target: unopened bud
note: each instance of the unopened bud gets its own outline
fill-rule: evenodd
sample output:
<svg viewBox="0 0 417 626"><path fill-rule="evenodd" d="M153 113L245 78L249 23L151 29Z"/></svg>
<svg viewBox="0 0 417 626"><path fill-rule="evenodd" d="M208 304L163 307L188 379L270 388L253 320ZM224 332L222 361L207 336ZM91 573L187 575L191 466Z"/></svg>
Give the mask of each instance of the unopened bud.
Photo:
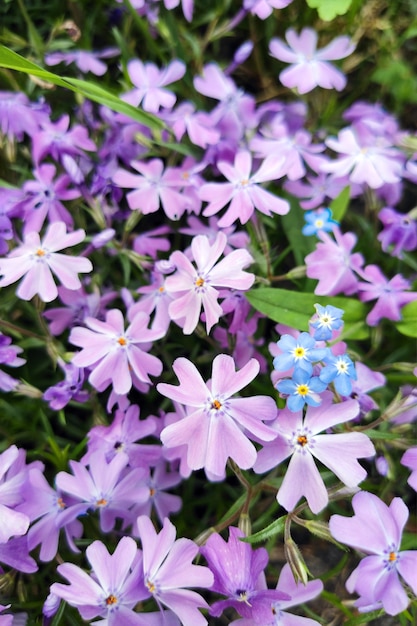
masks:
<svg viewBox="0 0 417 626"><path fill-rule="evenodd" d="M245 536L246 537L250 536L252 531L252 527L250 518L248 514L244 513L243 512L240 516L238 524L239 529L242 531Z"/></svg>
<svg viewBox="0 0 417 626"><path fill-rule="evenodd" d="M298 547L292 538L287 538L284 544L284 551L286 559L290 566L294 578L297 583L300 581L305 585L307 584L308 580L308 576L310 573Z"/></svg>
<svg viewBox="0 0 417 626"><path fill-rule="evenodd" d="M194 543L195 543L200 546L205 544L209 537L216 532L214 528L212 527L208 529L207 529L198 535L196 539L194 539Z"/></svg>

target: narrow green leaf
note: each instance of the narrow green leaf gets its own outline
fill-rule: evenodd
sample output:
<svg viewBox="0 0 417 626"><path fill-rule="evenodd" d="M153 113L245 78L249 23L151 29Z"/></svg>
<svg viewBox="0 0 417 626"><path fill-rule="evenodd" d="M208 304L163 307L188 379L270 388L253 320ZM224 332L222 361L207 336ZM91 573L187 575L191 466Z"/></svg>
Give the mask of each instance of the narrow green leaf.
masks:
<svg viewBox="0 0 417 626"><path fill-rule="evenodd" d="M307 4L312 8L316 8L318 12L320 18L326 21L330 21L334 19L337 15L344 15L349 10L352 0L307 0Z"/></svg>
<svg viewBox="0 0 417 626"><path fill-rule="evenodd" d="M349 205L350 195L350 187L348 186L343 189L339 195L330 203L329 207L332 211L332 218L340 223L344 216Z"/></svg>
<svg viewBox="0 0 417 626"><path fill-rule="evenodd" d="M62 77L40 67L15 52L4 46L0 45L0 67L10 69L37 76L43 80L78 93L117 112L121 113L154 130L159 130L164 128L164 123L155 116L136 108L120 99L119 97L100 86L89 81L68 77Z"/></svg>
<svg viewBox="0 0 417 626"><path fill-rule="evenodd" d="M262 530L255 533L247 537L242 538L240 540L248 543L253 544L265 541L271 537L283 533L286 519L288 517L285 515L277 519Z"/></svg>
<svg viewBox="0 0 417 626"><path fill-rule="evenodd" d="M374 611L368 612L361 615L345 621L345 626L353 626L368 625L372 621L376 619L385 615L385 610L376 610Z"/></svg>

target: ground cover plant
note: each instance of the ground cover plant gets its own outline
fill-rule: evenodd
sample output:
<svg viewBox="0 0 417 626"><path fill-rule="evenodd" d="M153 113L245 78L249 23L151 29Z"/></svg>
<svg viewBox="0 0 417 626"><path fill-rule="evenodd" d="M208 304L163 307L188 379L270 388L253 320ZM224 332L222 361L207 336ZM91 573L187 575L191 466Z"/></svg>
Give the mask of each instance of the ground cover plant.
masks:
<svg viewBox="0 0 417 626"><path fill-rule="evenodd" d="M238 626L411 625L417 622L416 492L417 488L417 356L417 209L416 58L417 6L415 0L181 0L5 0L0 8L0 625L196 626L230 624Z"/></svg>

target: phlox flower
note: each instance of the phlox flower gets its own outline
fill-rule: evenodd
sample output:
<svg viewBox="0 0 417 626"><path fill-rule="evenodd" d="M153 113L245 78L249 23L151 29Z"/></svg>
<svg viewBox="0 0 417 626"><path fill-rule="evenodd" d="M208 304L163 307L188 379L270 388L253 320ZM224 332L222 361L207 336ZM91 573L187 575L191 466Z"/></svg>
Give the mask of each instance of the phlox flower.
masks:
<svg viewBox="0 0 417 626"><path fill-rule="evenodd" d="M333 231L334 240L327 232L321 231L317 234L320 240L314 251L305 257L307 268L306 273L309 278L315 278L319 281L314 291L318 295L336 295L342 293L350 295L356 292L358 288L358 280L355 274L362 267L364 260L360 253L350 253L357 242L357 236L350 232L342 234L336 226Z"/></svg>
<svg viewBox="0 0 417 626"><path fill-rule="evenodd" d="M317 34L312 28L303 28L299 36L292 28L286 31L287 46L282 40L274 38L270 41L270 54L277 59L292 65L280 73L279 77L283 85L289 88L297 89L300 94L304 94L319 86L326 89L335 89L339 91L343 90L346 84L346 79L342 72L333 66L329 61L345 58L353 52L355 48L348 36L337 37L324 48L317 50Z"/></svg>
<svg viewBox="0 0 417 626"><path fill-rule="evenodd" d="M8 257L0 260L0 288L9 285L24 277L15 294L23 300L29 300L37 293L42 301L49 302L55 299L58 294L57 287L53 279L52 273L56 275L60 281L67 289L74 290L81 288L81 283L78 277L78 273L84 273L92 271L93 267L89 259L61 254L56 251L81 243L85 237L85 232L81 229L68 233L66 231L66 225L62 222L53 222L48 228L42 240L37 232L29 232L24 237L24 242L9 253Z"/></svg>
<svg viewBox="0 0 417 626"><path fill-rule="evenodd" d="M290 4L293 0L244 0L243 5L244 9L249 10L251 14L255 15L261 19L264 20L269 17L272 13L274 9L280 9L284 8Z"/></svg>
<svg viewBox="0 0 417 626"><path fill-rule="evenodd" d="M343 325L342 317L345 311L331 305L327 305L324 307L317 303L315 305L316 313L310 321L310 325L314 330L313 336L316 341L323 341L332 339L333 335L333 331L339 330Z"/></svg>
<svg viewBox="0 0 417 626"><path fill-rule="evenodd" d="M317 407L309 406L304 419L302 410L295 414L287 409L280 410L274 425L277 435L274 440L264 444L263 449L258 452L258 457L254 467L255 473L261 473L276 467L286 458L291 457L286 474L277 495L277 501L289 511L293 510L301 497L305 496L312 513L318 513L328 504L328 493L319 471L315 463L314 458L328 468L348 487L353 488L366 478L367 471L359 464L357 459L371 457L376 453L374 447L368 436L361 432L338 433L329 433L328 429L353 419L358 415L359 405L353 398L337 404L332 403L333 395L329 392L323 392L321 405Z"/></svg>
<svg viewBox="0 0 417 626"><path fill-rule="evenodd" d="M181 509L182 503L181 497L166 491L178 485L183 480L179 472L167 471L167 464L165 459L160 459L145 481L145 483L149 490L149 496L146 502L135 507L134 512L136 516L141 515L150 516L153 509L162 525L165 518L168 518L172 513L176 513Z"/></svg>
<svg viewBox="0 0 417 626"><path fill-rule="evenodd" d="M0 365L5 365L8 367L18 367L26 363L26 360L18 356L18 355L24 351L20 347L11 345L12 339L4 335L0 331ZM8 374L0 370L0 389L3 391L10 391L18 385L18 380L12 377Z"/></svg>
<svg viewBox="0 0 417 626"><path fill-rule="evenodd" d="M23 490L24 486L27 480L27 473L24 468L20 471L15 469L18 465L19 455L19 450L14 444L0 454L0 543L5 544L11 537L24 535L28 530L30 519L27 514L15 509L24 501Z"/></svg>
<svg viewBox="0 0 417 626"><path fill-rule="evenodd" d="M189 539L184 538L176 539L176 530L174 526L168 519L164 520L163 529L157 534L151 521L147 516L140 516L137 521L137 525L142 544L143 558L143 578L145 586L158 604L165 606L178 616L183 626L205 626L207 621L200 612L198 608L208 608L206 601L196 592L187 588L192 587L199 587L208 588L213 584L213 575L207 567L192 564L193 559L197 556L199 550L197 545Z"/></svg>
<svg viewBox="0 0 417 626"><path fill-rule="evenodd" d="M85 378L83 369L77 367L72 363L64 363L61 358L58 358L58 364L63 371L65 378L56 384L47 388L43 395L43 400L49 403L50 408L56 411L60 410L67 405L69 401L73 399L78 402L85 402L88 398L88 392L82 390Z"/></svg>
<svg viewBox="0 0 417 626"><path fill-rule="evenodd" d="M179 80L184 76L186 69L185 65L182 61L176 60L172 61L167 67L161 70L153 63L143 63L138 59L134 59L128 62L127 67L128 74L135 88L121 97L134 106L138 106L142 103L143 110L153 113L158 113L160 106L168 109L172 108L176 101L176 96L170 91L164 88L168 85Z"/></svg>
<svg viewBox="0 0 417 626"><path fill-rule="evenodd" d="M48 120L48 113L46 109L37 108L35 104L30 102L26 95L22 92L16 92L0 91L0 132L11 140L15 138L20 142L23 138L24 133L33 136L39 129L42 122Z"/></svg>
<svg viewBox="0 0 417 626"><path fill-rule="evenodd" d="M233 358L224 354L215 357L212 367L212 377L210 384L206 384L194 364L186 358L177 358L173 364L173 369L180 382L179 386L161 383L156 387L160 393L185 406L187 412L184 418L166 427L161 433L161 439L164 445L170 447L187 445L187 463L192 470L204 468L216 481L224 478L227 459L232 458L241 469L251 468L255 462L257 453L255 447L249 440L250 436L266 441L271 440L276 433L263 423L274 418L276 414L276 406L274 400L267 396L258 396L239 398L231 397L252 381L259 371L259 363L253 358L240 370L236 372Z"/></svg>
<svg viewBox="0 0 417 626"><path fill-rule="evenodd" d="M406 450L403 455L400 462L403 465L411 470L411 474L407 481L410 486L417 492L417 446L413 446Z"/></svg>
<svg viewBox="0 0 417 626"><path fill-rule="evenodd" d="M376 299L377 301L372 309L367 316L366 321L369 326L377 326L382 318L386 318L395 321L399 321L402 317L401 312L401 308L405 305L417 299L417 293L408 291L411 285L401 274L395 275L392 279L388 280L377 265L367 265L360 275L368 282L360 282L358 285L360 299L365 302Z"/></svg>
<svg viewBox="0 0 417 626"><path fill-rule="evenodd" d="M80 71L84 73L90 72L98 76L103 76L107 70L107 66L99 59L114 57L121 53L118 47L112 47L98 52L94 52L80 49L74 50L53 52L45 55L45 63L49 66L53 66L63 62L66 66L74 62Z"/></svg>
<svg viewBox="0 0 417 626"><path fill-rule="evenodd" d="M167 117L171 124L172 130L177 140L181 140L186 131L189 138L192 143L206 149L208 145L216 144L220 138L220 132L214 126L214 121L210 115L202 111L196 111L195 106L189 101L183 102Z"/></svg>
<svg viewBox="0 0 417 626"><path fill-rule="evenodd" d="M297 367L294 371L291 379L282 379L277 382L276 387L279 392L287 396L287 406L290 411L296 412L303 408L305 404L312 406L319 406L321 402L320 393L326 389L327 385L317 376L313 376L307 371L301 367Z"/></svg>
<svg viewBox="0 0 417 626"><path fill-rule="evenodd" d="M304 584L295 580L288 563L286 563L282 569L277 584L276 589L283 593L285 593L291 598L286 600L282 599L270 602L270 612L269 616L265 615L262 620L262 626L319 626L318 622L314 620L287 612L287 609L304 603L314 598L320 594L323 589L323 583L319 580L312 580ZM259 626L260 622L258 612L254 609L252 618L245 618L233 621L230 626Z"/></svg>
<svg viewBox="0 0 417 626"><path fill-rule="evenodd" d="M217 261L224 251L227 243L227 236L220 231L212 245L206 235L199 235L193 238L191 245L191 250L197 269L182 251L176 251L172 253L170 259L177 269L174 275L168 276L165 282L165 287L169 294L175 298L168 308L171 319L177 322L183 329L184 334L191 334L197 326L202 307L205 313L207 333L224 313L218 302L219 293L216 287L244 290L248 290L254 282L254 275L242 270L252 263L252 257L246 249L235 250L228 254L217 264Z"/></svg>
<svg viewBox="0 0 417 626"><path fill-rule="evenodd" d="M378 239L381 243L382 250L387 252L393 244L392 250L390 250L390 254L399 258L403 258L403 252L416 250L417 244L417 220L410 214L401 214L389 207L385 207L379 212L378 217L384 227L382 232L378 235Z"/></svg>
<svg viewBox="0 0 417 626"><path fill-rule="evenodd" d="M346 582L346 588L351 593L357 592L360 596L355 603L359 610L364 612L380 608L390 615L397 615L406 609L409 603L409 598L400 581L400 575L411 588L414 594L417 594L417 550L400 550L402 533L409 515L408 509L401 498L395 497L388 506L375 494L362 491L354 496L352 502L354 516L349 518L339 515L330 516L329 529L335 539L368 555L363 558Z"/></svg>
<svg viewBox="0 0 417 626"><path fill-rule="evenodd" d="M78 367L88 367L92 369L88 379L91 384L100 391L105 390L111 383L116 394L122 395L129 392L136 376L141 382L150 383L149 374L158 376L162 370L162 362L156 357L146 352L151 342L163 336L165 331L158 329L152 330L148 329L149 316L143 312L138 312L125 331L123 313L117 309L113 309L107 312L105 322L89 317L85 320L87 327L76 327L71 330L69 341L75 345L82 348L81 352L76 353L71 362Z"/></svg>
<svg viewBox="0 0 417 626"><path fill-rule="evenodd" d="M378 405L368 392L385 385L386 381L386 377L380 372L375 372L359 361L355 365L357 375L357 379L352 381L352 389L351 396L355 398L359 403L360 407L360 417L364 416L370 411L378 408Z"/></svg>
<svg viewBox="0 0 417 626"><path fill-rule="evenodd" d="M72 606L76 607L84 620L90 620L96 617L105 617L107 626L118 626L125 624L130 626L146 624L146 620L141 620L139 615L132 611L136 604L148 596L141 573L141 562L136 543L131 537L122 537L113 553L109 553L101 541L94 541L86 550L86 554L93 571L90 576L79 567L71 563L64 563L58 566L57 572L67 580L69 584L55 583L51 584L51 593L64 600Z"/></svg>
<svg viewBox="0 0 417 626"><path fill-rule="evenodd" d="M283 371L288 370L292 368L305 370L311 376L313 369L313 363L324 359L327 355L329 349L316 347L316 341L308 332L301 332L296 339L288 334L283 334L277 344L282 354L275 357L273 363L275 369Z"/></svg>
<svg viewBox="0 0 417 626"><path fill-rule="evenodd" d="M114 182L124 188L134 188L126 197L130 210L138 209L144 214L154 213L162 206L168 218L175 220L180 219L186 208L186 202L179 190L187 183L174 168L165 168L162 159L155 158L147 162L141 161L131 161L130 166L140 174L133 174L123 169L118 169L112 177Z"/></svg>
<svg viewBox="0 0 417 626"><path fill-rule="evenodd" d="M210 614L217 617L228 607L232 607L241 615L247 618L256 617L258 624L264 624L265 617L270 617L272 603L289 599L288 595L279 590L266 590L264 570L268 563L268 552L264 547L253 550L251 545L240 540L245 535L239 528L229 527L229 538L227 542L217 533L213 533L200 550L214 575L214 581L211 591L227 596L227 599L216 601L210 608Z"/></svg>
<svg viewBox="0 0 417 626"><path fill-rule="evenodd" d="M289 211L289 203L262 188L259 183L279 178L282 174L281 169L285 159L279 159L275 156L266 159L256 173L252 175L252 157L249 151L240 151L236 155L233 167L225 161L219 161L216 166L224 176L228 179L229 183L207 183L200 188L199 193L200 198L209 203L203 212L203 216L212 216L230 202L228 209L218 223L220 228L229 226L238 220L244 225L251 217L255 209L267 215L275 214L284 215Z"/></svg>
<svg viewBox="0 0 417 626"><path fill-rule="evenodd" d="M327 384L333 382L336 391L343 396L349 396L352 391L352 380L356 380L357 376L354 364L346 354L338 355L329 354L324 360L325 364L321 370L319 376L320 380Z"/></svg>

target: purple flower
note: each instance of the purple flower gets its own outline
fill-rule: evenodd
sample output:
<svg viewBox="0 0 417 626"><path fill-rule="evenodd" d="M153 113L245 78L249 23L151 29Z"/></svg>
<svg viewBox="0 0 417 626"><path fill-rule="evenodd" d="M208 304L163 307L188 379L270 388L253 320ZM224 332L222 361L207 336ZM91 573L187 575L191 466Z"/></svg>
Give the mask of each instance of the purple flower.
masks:
<svg viewBox="0 0 417 626"><path fill-rule="evenodd" d="M310 322L310 326L314 329L314 339L317 341L323 341L332 339L333 335L333 331L338 330L343 326L343 322L342 317L345 311L331 305L327 305L324 307L317 303L315 304L316 314Z"/></svg>
<svg viewBox="0 0 417 626"><path fill-rule="evenodd" d="M281 166L284 160L273 156L266 159L255 174L251 175L252 163L252 157L249 151L241 151L236 154L233 166L224 161L219 161L216 166L224 176L228 179L229 183L207 183L200 188L199 194L200 198L210 203L203 211L203 216L212 216L230 202L228 209L218 223L219 227L227 227L239 220L243 225L251 218L255 209L267 215L273 213L284 215L289 211L289 203L262 188L259 183L276 179L283 175Z"/></svg>
<svg viewBox="0 0 417 626"><path fill-rule="evenodd" d="M363 256L359 253L350 254L357 241L356 235L352 233L342 234L336 226L333 231L334 239L328 234L322 231L317 234L322 241L316 245L316 250L305 257L305 262L307 266L307 277L320 280L314 291L318 295L335 295L341 293L348 295L355 293L358 287L358 280L355 274L363 264Z"/></svg>
<svg viewBox="0 0 417 626"><path fill-rule="evenodd" d="M90 620L99 616L105 618L107 626L117 626L121 624L141 626L147 622L133 611L135 605L149 595L143 584L143 578L141 574L141 562L136 543L131 537L122 537L113 553L110 555L102 541L95 541L87 548L86 553L89 562L92 568L91 576L78 567L71 563L64 563L58 566L57 570L70 584L55 583L51 584L51 592L71 605L77 608L83 620Z"/></svg>
<svg viewBox="0 0 417 626"><path fill-rule="evenodd" d="M108 48L99 52L94 52L86 50L72 50L65 52L58 51L45 55L45 63L49 66L53 66L62 62L68 65L72 63L75 63L79 70L84 73L90 72L98 76L103 76L107 70L107 66L98 59L113 57L120 54L120 50L115 47L112 48Z"/></svg>
<svg viewBox="0 0 417 626"><path fill-rule="evenodd" d="M25 94L21 92L16 93L12 92L2 91L0 94L0 129L1 133L11 139L15 138L19 141L21 141L25 132L32 137L39 129L41 123L47 119L46 111L36 110Z"/></svg>
<svg viewBox="0 0 417 626"><path fill-rule="evenodd" d="M366 321L369 326L377 326L382 318L386 318L398 322L401 318L401 309L404 305L417 299L417 292L406 291L410 289L410 283L399 274L388 280L383 274L379 267L375 265L367 265L360 275L368 282L360 282L358 286L361 300L366 302L372 300L377 299L376 303L370 312L367 316Z"/></svg>
<svg viewBox="0 0 417 626"><path fill-rule="evenodd" d="M327 356L328 348L317 348L315 339L307 332L301 332L297 338L285 333L276 344L282 353L274 358L273 365L276 370L285 371L292 368L301 369L311 375L313 370L313 362L321 361Z"/></svg>
<svg viewBox="0 0 417 626"><path fill-rule="evenodd" d="M363 433L356 432L342 433L328 433L328 429L353 419L358 415L359 405L355 400L350 399L337 404L332 403L333 396L329 391L322 394L322 404L318 407L308 407L304 421L302 410L295 414L287 409L280 411L274 425L278 434L275 440L265 444L262 450L258 452L258 458L254 467L255 472L260 473L267 471L277 466L287 457L291 457L286 474L277 495L277 501L289 511L293 510L301 497L305 496L312 513L318 513L328 504L328 493L319 471L314 462L314 458L327 467L348 487L353 488L366 478L367 472L358 462L357 458L370 457L375 454L375 449L370 439Z"/></svg>
<svg viewBox="0 0 417 626"><path fill-rule="evenodd" d="M70 233L66 233L66 225L62 222L53 222L48 228L42 240L37 232L30 232L25 235L23 244L12 250L6 259L0 259L0 273L2 277L0 281L0 288L9 285L24 277L15 294L23 300L30 300L36 293L44 302L50 302L57 297L58 291L52 275L53 272L65 287L71 290L77 290L82 286L77 273L91 272L93 268L89 259L60 254L55 251L80 243L85 237L85 230L79 229Z"/></svg>
<svg viewBox="0 0 417 626"><path fill-rule="evenodd" d="M381 608L390 615L397 615L406 609L409 603L409 599L400 581L400 575L411 588L414 594L417 594L417 551L406 550L400 552L401 536L409 514L407 507L399 497L394 498L389 507L374 494L362 491L354 496L352 502L355 516L348 518L335 514L330 518L329 525L330 531L335 539L368 555L364 557L345 583L349 593L357 592L360 596L355 604L363 612Z"/></svg>
<svg viewBox="0 0 417 626"><path fill-rule="evenodd" d="M417 446L413 446L406 450L401 459L401 464L410 469L411 473L407 481L410 486L417 492Z"/></svg>
<svg viewBox="0 0 417 626"><path fill-rule="evenodd" d="M292 29L286 30L286 37L289 47L280 40L275 38L270 41L270 54L276 58L292 65L280 73L279 77L282 83L288 88L297 89L300 94L306 93L318 86L327 89L343 90L346 84L346 79L342 72L334 67L329 61L345 58L353 52L355 48L348 36L338 37L321 50L317 50L317 34L312 28L304 28L299 35Z"/></svg>
<svg viewBox="0 0 417 626"><path fill-rule="evenodd" d="M318 622L305 617L288 613L286 609L302 604L314 598L320 594L323 589L323 583L319 580L313 580L306 583L296 582L290 568L287 562L282 569L279 578L276 588L282 593L289 595L291 599L274 601L270 605L270 615L262 618L262 626L319 626ZM231 622L231 626L259 626L260 622L258 610L254 609L252 618L245 619L245 618Z"/></svg>
<svg viewBox="0 0 417 626"><path fill-rule="evenodd" d="M241 469L248 469L254 465L257 453L254 446L247 437L252 436L265 441L272 439L276 433L262 422L275 418L276 408L274 400L267 396L259 396L236 398L231 397L252 381L259 371L259 363L252 358L240 371L236 372L233 358L223 354L214 358L210 385L206 384L192 362L185 358L179 358L174 361L173 368L180 382L178 387L163 383L158 384L157 388L160 393L185 406L188 414L181 420L166 427L160 435L164 446L171 447L187 445L187 462L193 471L204 467L216 481L224 478L227 459L231 457Z"/></svg>
<svg viewBox="0 0 417 626"><path fill-rule="evenodd" d="M330 354L325 359L325 366L321 369L319 377L326 385L332 381L337 392L343 396L349 396L352 391L352 380L356 380L357 376L354 364L346 354L336 355Z"/></svg>
<svg viewBox="0 0 417 626"><path fill-rule="evenodd" d="M388 251L393 244L393 248L390 250L390 254L402 259L404 251L413 251L417 246L417 223L411 212L405 215L397 212L393 209L389 207L385 207L379 212L378 217L384 227L382 232L378 235L378 239L381 243L382 251Z"/></svg>
<svg viewBox="0 0 417 626"><path fill-rule="evenodd" d="M207 622L198 609L208 607L206 601L197 593L188 589L190 587L199 587L208 588L213 584L213 575L207 567L192 564L192 560L197 556L199 550L197 545L189 539L184 538L176 539L176 530L174 526L169 520L165 518L162 530L157 534L150 519L145 516L141 516L136 520L142 544L143 556L143 573L145 586L158 604L163 604L177 615L183 626L205 626Z"/></svg>
<svg viewBox="0 0 417 626"><path fill-rule="evenodd" d="M11 338L4 335L0 331L0 364L10 367L18 367L26 363L26 360L18 356L17 355L23 352L22 348L15 346L11 346L12 340ZM0 389L3 391L10 391L18 385L18 381L0 369Z"/></svg>
<svg viewBox="0 0 417 626"><path fill-rule="evenodd" d="M261 19L264 20L271 15L274 9L280 9L284 8L290 4L293 0L244 0L243 5L244 9L249 10L251 14L255 15Z"/></svg>
<svg viewBox="0 0 417 626"><path fill-rule="evenodd" d="M229 527L229 539L226 543L218 533L211 534L205 545L200 549L214 575L214 582L210 590L228 597L226 599L215 602L210 609L210 614L217 617L228 607L233 607L242 616L250 618L255 614L259 624L265 624L265 618L271 616L271 604L283 600L289 600L289 595L279 590L269 590L264 588L264 570L268 562L268 553L265 548L253 550L251 545L240 540L245 535L239 528Z"/></svg>
<svg viewBox="0 0 417 626"><path fill-rule="evenodd" d="M352 391L350 395L359 402L361 411L360 416L361 418L370 411L378 408L378 405L372 397L367 392L371 391L376 388L384 386L386 382L385 376L379 372L375 372L359 361L355 364L357 375L357 380L352 380Z"/></svg>
<svg viewBox="0 0 417 626"><path fill-rule="evenodd" d="M311 376L311 373L300 367L294 370L292 379L282 379L275 385L279 392L287 396L287 407L292 412L297 412L303 408L305 404L316 407L320 405L321 401L319 394L326 389L327 385L318 376Z"/></svg>
<svg viewBox="0 0 417 626"><path fill-rule="evenodd" d="M65 376L64 380L59 382L55 385L48 387L43 394L43 399L49 403L50 408L57 411L63 408L73 399L78 402L85 402L88 398L88 393L81 390L84 382L84 371L76 366L72 363L65 363L58 357L58 364L63 371Z"/></svg>
<svg viewBox="0 0 417 626"><path fill-rule="evenodd" d="M145 63L137 59L132 59L127 66L127 70L130 78L135 88L121 97L134 106L138 106L142 103L143 110L153 113L158 113L160 106L168 109L172 108L176 101L176 96L170 91L164 88L168 85L179 80L184 76L186 68L184 62L177 60L172 61L166 68L159 70L155 64L149 62Z"/></svg>
<svg viewBox="0 0 417 626"><path fill-rule="evenodd" d="M30 519L26 513L16 510L16 507L24 501L23 490L25 484L27 480L27 473L25 469L19 471L18 467L19 455L19 450L14 444L0 454L0 517L1 521L0 528L0 544L4 544L8 542L11 537L24 535L28 530Z"/></svg>
<svg viewBox="0 0 417 626"><path fill-rule="evenodd" d="M332 211L328 208L323 208L312 211L308 211L304 214L306 225L302 229L302 234L307 236L316 235L319 231L332 232L335 226L339 226L339 223L332 219Z"/></svg>
<svg viewBox="0 0 417 626"><path fill-rule="evenodd" d="M126 330L124 328L124 320L122 312L117 309L108 310L105 322L92 318L87 318L85 322L88 328L76 327L71 330L69 341L82 349L73 357L72 362L78 367L88 367L92 369L88 380L97 390L102 391L112 384L115 392L120 395L128 393L133 383L132 372L141 382L150 383L149 374L158 376L162 370L162 362L152 354L148 354L145 350L149 348L149 343L163 336L164 331L148 329L149 316L142 312L138 312ZM145 344L142 350L140 344Z"/></svg>
<svg viewBox="0 0 417 626"><path fill-rule="evenodd" d="M232 289L247 290L252 286L255 276L242 270L252 263L252 257L246 249L240 249L232 251L216 264L217 261L224 251L227 243L227 237L223 232L219 232L215 241L211 245L208 237L201 235L194 237L191 244L192 255L196 263L197 269L182 251L174 251L169 259L176 267L176 273L165 280L165 288L174 299L170 304L168 309L170 317L182 327L184 334L191 334L197 326L202 307L205 313L207 333L224 313L218 302L219 292L215 287L223 287Z"/></svg>

